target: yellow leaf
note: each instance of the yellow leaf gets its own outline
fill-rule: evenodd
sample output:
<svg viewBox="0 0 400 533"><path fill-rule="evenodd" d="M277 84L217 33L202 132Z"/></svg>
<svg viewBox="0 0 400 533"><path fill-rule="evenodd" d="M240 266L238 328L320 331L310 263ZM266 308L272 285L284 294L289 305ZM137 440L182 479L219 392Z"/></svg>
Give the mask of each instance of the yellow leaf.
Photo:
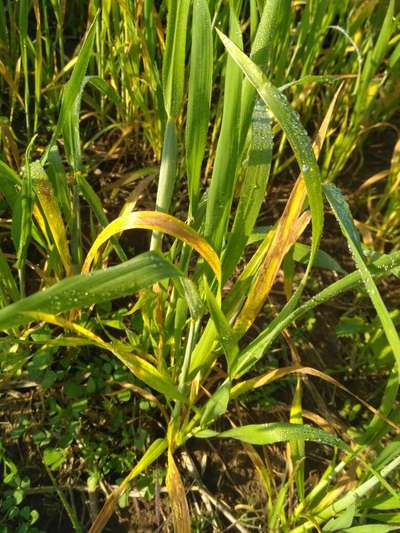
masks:
<svg viewBox="0 0 400 533"><path fill-rule="evenodd" d="M168 450L168 465L166 483L172 510L172 515L174 530L175 533L192 533L189 509L184 486L180 474L173 457L171 450Z"/></svg>
<svg viewBox="0 0 400 533"><path fill-rule="evenodd" d="M303 213L300 217L300 212L302 205L289 202L278 224L277 230L273 238L272 243L266 255L260 270L250 290L244 305L234 325L234 329L242 334L247 331L255 319L265 302L274 282L283 260L290 247L295 243L304 231L310 220L310 216L309 212ZM302 183L297 181L296 185Z"/></svg>
<svg viewBox="0 0 400 533"><path fill-rule="evenodd" d="M111 237L126 230L138 228L153 230L162 232L184 241L197 251L209 264L219 281L221 278L221 268L219 259L216 253L209 243L194 230L190 227L178 219L166 213L151 211L141 211L126 214L114 220L99 234L88 253L82 268L82 273L89 271L99 248Z"/></svg>
<svg viewBox="0 0 400 533"><path fill-rule="evenodd" d="M234 329L242 334L246 332L253 322L264 304L274 282L286 253L302 234L310 219L308 214L302 212L307 193L304 179L301 173L296 182L284 211L278 223L271 243L255 281L252 286L242 309L234 325ZM313 145L314 155L318 158L326 137L329 125L337 99L343 86L343 82L334 96L322 123Z"/></svg>
<svg viewBox="0 0 400 533"><path fill-rule="evenodd" d="M47 175L40 162L36 161L31 166L32 177L37 197L40 203L41 209L51 233L51 235L59 255L67 276L72 275L71 258L69 250L66 231L61 212L57 202L50 182ZM42 228L41 215L39 209L34 209L34 214Z"/></svg>

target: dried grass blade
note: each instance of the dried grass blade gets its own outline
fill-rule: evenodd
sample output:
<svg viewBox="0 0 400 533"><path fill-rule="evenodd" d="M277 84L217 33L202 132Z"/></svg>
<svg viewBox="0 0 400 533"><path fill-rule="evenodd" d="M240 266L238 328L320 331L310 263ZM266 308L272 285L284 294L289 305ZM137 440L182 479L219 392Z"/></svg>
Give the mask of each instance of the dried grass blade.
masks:
<svg viewBox="0 0 400 533"><path fill-rule="evenodd" d="M189 509L184 486L180 474L173 457L171 450L168 450L168 466L167 471L166 484L170 500L172 511L172 516L174 531L176 533L191 533L192 529Z"/></svg>

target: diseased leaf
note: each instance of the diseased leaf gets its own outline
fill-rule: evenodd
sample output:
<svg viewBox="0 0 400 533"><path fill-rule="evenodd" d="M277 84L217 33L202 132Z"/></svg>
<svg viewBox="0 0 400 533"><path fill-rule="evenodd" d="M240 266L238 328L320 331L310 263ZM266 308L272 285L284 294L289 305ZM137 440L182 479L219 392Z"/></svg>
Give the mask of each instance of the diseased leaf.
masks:
<svg viewBox="0 0 400 533"><path fill-rule="evenodd" d="M175 462L172 452L169 449L168 454L168 466L167 471L166 484L170 500L172 511L172 515L174 530L175 533L192 533L190 514L185 489L178 469Z"/></svg>
<svg viewBox="0 0 400 533"><path fill-rule="evenodd" d="M128 229L139 228L149 229L159 231L173 236L185 242L195 249L208 263L214 272L219 281L221 277L221 269L219 260L217 255L208 242L189 226L176 218L168 214L154 211L142 211L138 212L133 212L119 217L113 221L99 234L88 253L82 268L82 272L88 272L96 254L101 245L105 243L109 238Z"/></svg>
<svg viewBox="0 0 400 533"><path fill-rule="evenodd" d="M65 270L67 276L71 275L72 271L71 260L66 231L60 209L55 197L53 189L47 175L40 162L38 161L31 164L31 168L33 188L39 201L53 240Z"/></svg>

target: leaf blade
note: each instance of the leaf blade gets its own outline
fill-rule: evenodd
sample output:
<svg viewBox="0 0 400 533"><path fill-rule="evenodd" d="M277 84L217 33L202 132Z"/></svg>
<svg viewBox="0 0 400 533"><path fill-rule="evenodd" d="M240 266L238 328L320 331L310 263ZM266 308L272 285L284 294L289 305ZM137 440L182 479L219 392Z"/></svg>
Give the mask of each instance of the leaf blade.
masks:
<svg viewBox="0 0 400 533"><path fill-rule="evenodd" d="M87 275L79 275L70 277L63 280L44 291L38 292L0 310L0 330L6 330L10 328L28 323L31 319L24 313L36 311L41 311L51 313L58 313L68 311L75 308L83 307L127 295L167 277L180 276L180 272L165 259L154 252L148 252L119 265Z"/></svg>
<svg viewBox="0 0 400 533"><path fill-rule="evenodd" d="M121 232L127 229L140 228L154 230L163 232L184 241L192 247L208 262L219 281L221 278L221 268L219 258L208 242L189 226L171 215L155 211L141 211L139 212L133 212L119 217L113 221L99 234L88 253L82 268L82 272L88 272L99 247L112 236Z"/></svg>

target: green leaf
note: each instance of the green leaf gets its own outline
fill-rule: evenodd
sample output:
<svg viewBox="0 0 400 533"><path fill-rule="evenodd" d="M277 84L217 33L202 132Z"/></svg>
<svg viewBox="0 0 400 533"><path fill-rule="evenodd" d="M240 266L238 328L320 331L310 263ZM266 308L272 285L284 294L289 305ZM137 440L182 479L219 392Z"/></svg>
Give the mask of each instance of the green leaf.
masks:
<svg viewBox="0 0 400 533"><path fill-rule="evenodd" d="M96 31L97 13L87 32L70 78L64 89L60 112L56 127L54 131L51 139L42 157L42 164L44 165L51 149L63 130L64 133L65 147L70 164L76 169L80 164L79 117L77 122L76 120L77 109L79 108L81 94L86 72L93 47Z"/></svg>
<svg viewBox="0 0 400 533"><path fill-rule="evenodd" d="M352 336L369 330L369 326L363 319L356 317L353 318L344 316L340 318L339 324L336 327L336 336L340 337Z"/></svg>
<svg viewBox="0 0 400 533"><path fill-rule="evenodd" d="M229 220L239 158L238 146L242 77L241 71L230 56L228 56L226 66L222 120L211 180L208 191L205 221L205 235L216 250L220 252ZM230 4L229 17L230 38L234 40L239 48L243 46L240 23L233 7Z"/></svg>
<svg viewBox="0 0 400 533"><path fill-rule="evenodd" d="M162 77L165 106L168 117L175 117L179 112L183 96L185 75L185 59L188 13L190 4L190 0L170 0L168 8L167 33L165 54L163 60Z"/></svg>
<svg viewBox="0 0 400 533"><path fill-rule="evenodd" d="M106 302L119 297L126 296L166 278L180 276L180 272L168 261L155 252L147 252L117 266L87 274L70 277L61 281L47 289L20 300L0 310L0 330L4 330L27 323L31 320L27 313L38 311L55 314L68 311L72 309L86 307L92 304Z"/></svg>
<svg viewBox="0 0 400 533"><path fill-rule="evenodd" d="M385 445L375 459L373 465L374 469L379 469L383 467L389 462L398 456L400 456L400 436L397 436ZM400 498L397 498L398 507L400 508ZM399 416L396 416L397 421ZM399 412L395 414L400 414Z"/></svg>
<svg viewBox="0 0 400 533"><path fill-rule="evenodd" d="M399 510L399 497L395 497L390 495L384 494L383 496L375 497L370 498L360 503L360 508L369 510L372 509L382 511Z"/></svg>
<svg viewBox="0 0 400 533"><path fill-rule="evenodd" d="M216 431L208 429L203 429L205 430L201 430L195 433L195 436L198 438L202 438L207 439L220 436L218 435L220 434Z"/></svg>
<svg viewBox="0 0 400 533"><path fill-rule="evenodd" d="M17 7L18 9L18 31L20 39L20 43L22 66L24 77L24 96L25 110L26 128L29 137L30 134L30 121L29 108L30 92L29 75L28 52L28 45L30 41L28 33L28 26L29 16L32 6L30 0L20 0Z"/></svg>
<svg viewBox="0 0 400 533"><path fill-rule="evenodd" d="M385 524L378 524L364 524L361 526L357 526L341 530L345 533L387 533L391 531L398 531L399 525L390 526Z"/></svg>
<svg viewBox="0 0 400 533"><path fill-rule="evenodd" d="M76 381L72 379L65 382L64 387L64 391L66 395L70 398L75 399L81 398L84 391L80 384Z"/></svg>
<svg viewBox="0 0 400 533"><path fill-rule="evenodd" d="M374 281L373 277L367 265L364 260L363 253L358 233L353 223L351 213L347 203L345 199L338 188L332 184L324 185L324 191L327 198L338 221L342 231L347 240L355 262L369 297L374 306L381 323L386 336L394 355L396 361L398 376L397 391L400 383L400 339L392 319ZM381 426L384 423L375 416L370 424ZM386 412L382 411L387 417L392 407L384 405Z"/></svg>
<svg viewBox="0 0 400 533"><path fill-rule="evenodd" d="M229 401L231 385L231 381L227 378L207 402L204 408L202 416L200 422L200 426L202 427L206 426L212 421L223 415L226 411Z"/></svg>
<svg viewBox="0 0 400 533"><path fill-rule="evenodd" d="M30 512L30 522L29 520L30 525L33 525L39 518L39 514L37 510L33 509L31 509Z"/></svg>
<svg viewBox="0 0 400 533"><path fill-rule="evenodd" d="M19 489L16 489L13 493L13 495L16 505L20 505L23 500L24 494L23 490Z"/></svg>
<svg viewBox="0 0 400 533"><path fill-rule="evenodd" d="M296 113L290 106L285 96L275 87L270 83L263 73L252 60L247 57L227 36L216 30L230 55L240 67L248 79L254 86L263 100L277 120L285 133L294 152L305 181L312 217L312 226L313 234L309 266L308 271L311 266L317 251L323 228L323 208L322 189L319 169L312 148L310 140ZM302 279L304 284L307 276ZM297 291L297 298L300 292Z"/></svg>
<svg viewBox="0 0 400 533"><path fill-rule="evenodd" d="M121 103L121 98L111 85L110 85L103 79L99 76L86 76L84 79L84 84L89 83L94 87L104 94L113 104L118 105Z"/></svg>
<svg viewBox="0 0 400 533"><path fill-rule="evenodd" d="M248 443L258 445L265 445L294 440L298 440L311 441L336 447L350 453L350 448L339 438L319 429L308 425L281 423L267 423L265 424L253 424L230 429L217 435L221 438L233 438Z"/></svg>
<svg viewBox="0 0 400 533"><path fill-rule="evenodd" d="M340 265L331 255L324 251L318 248L313 265L314 268L324 269L340 273L345 274L346 272ZM294 246L293 254L293 258L295 261L307 264L309 262L310 254L310 246L302 243L297 242Z"/></svg>
<svg viewBox="0 0 400 533"><path fill-rule="evenodd" d="M252 232L263 202L268 182L272 157L273 136L272 131L272 123L270 114L265 108L265 104L259 99L254 109L252 119L251 144L246 171L240 193L239 203L237 208L233 225L223 257L223 282L228 279L241 257L244 249Z"/></svg>
<svg viewBox="0 0 400 533"><path fill-rule="evenodd" d="M64 268L66 275L71 275L71 259L66 230L62 216L61 210L50 181L47 174L39 161L35 161L31 165L32 182L36 197L40 205L42 213L46 220L49 233L54 243Z"/></svg>
<svg viewBox="0 0 400 533"><path fill-rule="evenodd" d="M117 395L118 400L122 403L128 402L131 398L131 392L129 389L125 389L120 391L119 391ZM142 406L141 407L142 409Z"/></svg>
<svg viewBox="0 0 400 533"><path fill-rule="evenodd" d="M208 286L207 282L205 280L204 284L208 306L210 310L211 317L218 335L218 339L225 354L228 366L228 371L230 375L233 371L233 367L238 355L239 351L237 340L229 323L219 305L214 295Z"/></svg>
<svg viewBox="0 0 400 533"><path fill-rule="evenodd" d="M280 15L287 10L290 14L290 0L266 0L262 12L260 21L258 25L256 34L251 48L250 57L253 62L265 72L266 66L271 60L273 56L273 49L276 37ZM255 89L251 83L247 80L243 83L242 90L242 95L240 125L240 131L239 151L242 151L250 124L255 98Z"/></svg>
<svg viewBox="0 0 400 533"><path fill-rule="evenodd" d="M159 177L156 201L156 210L166 213L169 211L174 191L177 171L177 140L176 125L174 119L168 118L167 124L165 129L163 146ZM161 234L158 232L153 232L151 243L151 250L161 250Z"/></svg>
<svg viewBox="0 0 400 533"><path fill-rule="evenodd" d="M322 531L324 532L343 531L343 528L347 528L351 526L354 519L355 514L356 510L356 506L353 504L346 509L337 517L332 519L323 527Z"/></svg>
<svg viewBox="0 0 400 533"><path fill-rule="evenodd" d="M191 213L196 214L200 191L200 176L207 138L210 108L213 66L213 45L211 29L211 20L206 0L194 0L193 6L192 29L192 47L191 45L189 88L187 111L187 119L185 135L185 140L188 180L189 197Z"/></svg>
<svg viewBox="0 0 400 533"><path fill-rule="evenodd" d="M183 277L178 277L174 279L174 283L177 290L180 294L181 298L184 299L189 309L191 316L193 320L200 320L204 313L204 305L201 299L197 289L194 283L189 278ZM186 316L186 313L183 314Z"/></svg>
<svg viewBox="0 0 400 533"><path fill-rule="evenodd" d="M22 183L20 220L16 222L19 226L19 238L17 252L17 258L16 265L19 270L23 269L25 265L27 250L30 243L32 232L33 189L32 184L32 173L34 170L30 162L31 153L35 140L34 136L29 143L25 153L25 160L24 177ZM24 285L21 288L21 293L24 294ZM13 226L15 222L13 212Z"/></svg>
<svg viewBox="0 0 400 533"><path fill-rule="evenodd" d="M64 220L67 226L69 226L73 217L70 193L67 176L64 169L64 165L60 154L57 145L54 145L50 150L48 156L46 170L47 174L55 192L56 199L62 211Z"/></svg>
<svg viewBox="0 0 400 533"><path fill-rule="evenodd" d="M66 459L66 451L61 448L48 448L44 450L43 460L45 464L52 470L56 470L58 468L63 464Z"/></svg>

